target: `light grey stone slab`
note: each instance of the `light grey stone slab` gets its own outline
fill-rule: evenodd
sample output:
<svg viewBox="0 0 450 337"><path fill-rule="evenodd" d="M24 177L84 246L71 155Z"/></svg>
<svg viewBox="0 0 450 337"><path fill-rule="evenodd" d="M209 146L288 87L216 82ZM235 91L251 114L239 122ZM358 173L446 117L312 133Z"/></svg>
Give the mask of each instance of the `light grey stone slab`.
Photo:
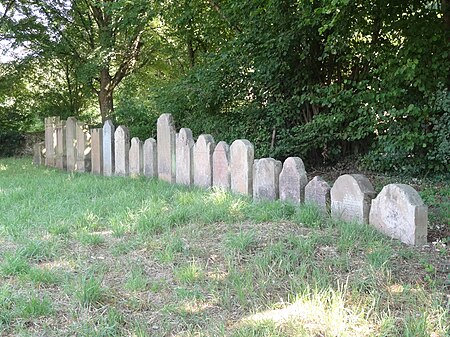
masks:
<svg viewBox="0 0 450 337"><path fill-rule="evenodd" d="M333 218L340 219L347 221L355 221L364 223L368 223L371 201L375 196L375 192L371 183L364 175L358 174L346 174L339 177L334 184L331 190L331 214Z"/></svg>
<svg viewBox="0 0 450 337"><path fill-rule="evenodd" d="M55 154L57 142L56 135L56 126L60 121L59 117L46 117L45 120L45 146L46 150L45 161L46 166L55 167L56 163L56 158Z"/></svg>
<svg viewBox="0 0 450 337"><path fill-rule="evenodd" d="M114 155L115 157L114 143L114 139L115 127L110 119L104 122L103 131L103 146L102 150L103 162L103 175L110 176L114 174L115 164Z"/></svg>
<svg viewBox="0 0 450 337"><path fill-rule="evenodd" d="M44 165L45 163L45 155L44 157L45 151L45 142L38 142L33 145L33 164L36 165Z"/></svg>
<svg viewBox="0 0 450 337"><path fill-rule="evenodd" d="M143 171L143 145L141 140L137 137L133 137L131 140L131 145L129 155L129 172L131 176L137 176L142 175Z"/></svg>
<svg viewBox="0 0 450 337"><path fill-rule="evenodd" d="M60 169L66 169L66 164L67 166L66 159L66 128L65 121L59 121L56 127L56 146L55 151L56 149L55 158L55 166Z"/></svg>
<svg viewBox="0 0 450 337"><path fill-rule="evenodd" d="M179 132L176 137L176 182L180 184L188 185L192 185L194 181L194 171L193 164L194 166L193 151L194 145L195 143L192 135L192 131L188 128L182 128Z"/></svg>
<svg viewBox="0 0 450 337"><path fill-rule="evenodd" d="M213 186L218 187L229 190L231 186L230 161L230 148L228 144L224 141L220 141L216 146L213 153Z"/></svg>
<svg viewBox="0 0 450 337"><path fill-rule="evenodd" d="M144 143L143 148L143 164L144 162L143 172L146 177L153 178L158 176L157 153L157 149L156 140L152 138L148 138Z"/></svg>
<svg viewBox="0 0 450 337"><path fill-rule="evenodd" d="M277 200L279 197L279 179L280 173L282 169L282 163L279 161L272 158L261 158L263 159L254 160L253 169L253 198L256 200Z"/></svg>
<svg viewBox="0 0 450 337"><path fill-rule="evenodd" d="M90 151L91 153L91 137L89 131L88 125L81 122L77 122L76 135L76 153L77 157L75 171L80 172L90 172L91 170L90 164L91 164Z"/></svg>
<svg viewBox="0 0 450 337"><path fill-rule="evenodd" d="M67 171L71 172L75 171L76 167L77 157L77 139L76 135L77 131L77 121L75 117L69 117L66 122L66 161Z"/></svg>
<svg viewBox="0 0 450 337"><path fill-rule="evenodd" d="M213 137L208 134L201 134L198 138L193 148L194 170L194 183L196 186L203 187L207 188L212 186L212 157L215 146L215 142Z"/></svg>
<svg viewBox="0 0 450 337"><path fill-rule="evenodd" d="M230 158L231 188L232 192L250 196L253 196L253 175L254 147L248 140L240 139L233 142L230 147Z"/></svg>
<svg viewBox="0 0 450 337"><path fill-rule="evenodd" d="M91 172L99 175L103 174L103 128L95 128L91 130Z"/></svg>
<svg viewBox="0 0 450 337"><path fill-rule="evenodd" d="M304 164L301 158L297 157L289 157L284 161L282 170L280 174L279 181L279 190L280 200L294 203L299 204L304 202L305 187L307 183L307 177L305 169Z"/></svg>
<svg viewBox="0 0 450 337"><path fill-rule="evenodd" d="M392 238L397 239L409 245L423 245L427 243L428 213L428 208L423 202L418 192L409 185L401 184L389 184L383 188L376 198L372 200L372 204L369 217L369 223L383 233Z"/></svg>
<svg viewBox="0 0 450 337"><path fill-rule="evenodd" d="M172 183L176 183L176 132L172 114L163 114L158 118L157 125L157 155L158 175L159 179Z"/></svg>
<svg viewBox="0 0 450 337"><path fill-rule="evenodd" d="M331 187L323 178L319 176L315 176L305 187L305 203L315 204L323 213L329 213L330 206L331 202L330 197L330 193Z"/></svg>
<svg viewBox="0 0 450 337"><path fill-rule="evenodd" d="M130 144L129 131L127 127L120 125L116 130L114 135L115 161L115 175L120 176L128 176L129 172L129 156Z"/></svg>

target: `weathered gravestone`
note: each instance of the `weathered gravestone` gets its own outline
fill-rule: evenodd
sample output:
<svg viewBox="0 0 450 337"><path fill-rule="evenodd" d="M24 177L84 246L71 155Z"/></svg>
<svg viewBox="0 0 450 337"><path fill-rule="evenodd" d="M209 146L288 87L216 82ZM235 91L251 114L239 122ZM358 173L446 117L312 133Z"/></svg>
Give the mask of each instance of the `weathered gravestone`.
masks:
<svg viewBox="0 0 450 337"><path fill-rule="evenodd" d="M55 166L55 150L57 142L56 135L56 126L59 122L59 117L46 117L45 120L45 144L46 152L45 161L45 165L53 167Z"/></svg>
<svg viewBox="0 0 450 337"><path fill-rule="evenodd" d="M369 219L369 223L383 233L392 238L398 239L404 243L411 245L422 245L427 243L428 209L424 204L419 194L411 186L403 184L390 184L385 186L375 199L372 202Z"/></svg>
<svg viewBox="0 0 450 337"><path fill-rule="evenodd" d="M77 120L73 117L69 117L66 122L66 161L67 171L71 172L76 169L77 152L76 144L77 140L76 134L77 128Z"/></svg>
<svg viewBox="0 0 450 337"><path fill-rule="evenodd" d="M229 190L231 182L230 181L230 149L228 144L224 141L220 141L216 146L213 153L213 186L223 188Z"/></svg>
<svg viewBox="0 0 450 337"><path fill-rule="evenodd" d="M77 122L76 135L76 157L77 155L75 171L80 172L90 172L91 168L90 167L91 161L90 157L91 147L91 138L87 124L81 122Z"/></svg>
<svg viewBox="0 0 450 337"><path fill-rule="evenodd" d="M95 128L91 130L91 172L94 174L102 174L103 172L103 132L102 128Z"/></svg>
<svg viewBox="0 0 450 337"><path fill-rule="evenodd" d="M194 185L202 187L212 187L212 157L213 151L215 147L215 143L214 139L211 135L207 134L201 134L198 138L193 148L194 172Z"/></svg>
<svg viewBox="0 0 450 337"><path fill-rule="evenodd" d="M192 185L194 180L193 155L193 148L195 143L192 135L192 131L188 128L181 128L179 133L176 137L176 182L180 184L188 185Z"/></svg>
<svg viewBox="0 0 450 337"><path fill-rule="evenodd" d="M290 157L285 160L279 179L279 192L280 200L284 201L288 201L297 204L303 203L304 201L305 187L307 183L307 177L305 169L304 164L301 158L297 157Z"/></svg>
<svg viewBox="0 0 450 337"><path fill-rule="evenodd" d="M247 140L244 139L240 140L235 140L230 147L230 161L231 183L231 188L232 192L250 196L253 194L253 169L252 167L254 159L254 145Z"/></svg>
<svg viewBox="0 0 450 337"><path fill-rule="evenodd" d="M43 165L45 162L44 151L45 153L45 142L38 142L40 143L35 143L33 146L33 164L36 165Z"/></svg>
<svg viewBox="0 0 450 337"><path fill-rule="evenodd" d="M324 213L328 213L330 205L330 190L331 188L329 184L319 176L315 176L305 187L305 203L316 204L320 210Z"/></svg>
<svg viewBox="0 0 450 337"><path fill-rule="evenodd" d="M139 138L134 136L131 140L131 145L129 153L129 172L131 176L138 176L142 174L143 170L143 145Z"/></svg>
<svg viewBox="0 0 450 337"><path fill-rule="evenodd" d="M355 221L364 223L368 223L371 201L375 196L375 192L371 183L364 175L358 174L346 174L339 177L334 184L331 190L331 214L333 218L341 219L345 221Z"/></svg>
<svg viewBox="0 0 450 337"><path fill-rule="evenodd" d="M115 162L114 157L115 153L114 146L114 138L115 128L111 120L107 120L104 124L103 129L103 146L102 150L103 160L103 174L106 176L110 176L114 174Z"/></svg>
<svg viewBox="0 0 450 337"><path fill-rule="evenodd" d="M176 132L172 115L170 114L162 114L157 121L157 155L158 177L163 180L172 183L176 183Z"/></svg>
<svg viewBox="0 0 450 337"><path fill-rule="evenodd" d="M61 169L65 169L67 164L66 161L66 128L65 121L59 121L56 127L56 144L55 165L56 167Z"/></svg>
<svg viewBox="0 0 450 337"><path fill-rule="evenodd" d="M279 177L282 167L282 163L279 161L272 158L263 158L258 160L254 160L253 169L253 198L261 200L274 200L278 199L279 195Z"/></svg>
<svg viewBox="0 0 450 337"><path fill-rule="evenodd" d="M156 140L152 138L148 138L144 143L143 148L143 161L144 165L143 170L144 175L151 178L159 176L157 171L158 169L157 162L157 151Z"/></svg>
<svg viewBox="0 0 450 337"><path fill-rule="evenodd" d="M127 127L120 125L116 130L114 135L115 161L115 174L119 176L127 176L129 173L129 153L130 145L129 136L129 132Z"/></svg>

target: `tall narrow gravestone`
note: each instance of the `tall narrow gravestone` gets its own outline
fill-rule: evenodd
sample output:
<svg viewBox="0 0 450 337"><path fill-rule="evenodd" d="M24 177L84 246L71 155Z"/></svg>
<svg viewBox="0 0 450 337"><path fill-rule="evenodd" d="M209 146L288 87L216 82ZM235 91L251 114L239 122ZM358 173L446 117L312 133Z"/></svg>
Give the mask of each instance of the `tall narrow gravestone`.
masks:
<svg viewBox="0 0 450 337"><path fill-rule="evenodd" d="M305 203L316 204L320 210L324 213L328 213L330 206L330 190L331 188L329 184L319 176L315 176L305 187Z"/></svg>
<svg viewBox="0 0 450 337"><path fill-rule="evenodd" d="M253 194L253 167L252 169L254 158L254 145L247 140L243 139L244 140L235 140L230 147L230 161L231 183L231 188L232 192L250 196Z"/></svg>
<svg viewBox="0 0 450 337"><path fill-rule="evenodd" d="M43 165L45 162L44 154L45 148L45 142L38 142L40 143L35 143L33 146L33 164L36 165Z"/></svg>
<svg viewBox="0 0 450 337"><path fill-rule="evenodd" d="M131 145L129 155L129 172L131 176L138 176L142 174L143 172L143 145L141 140L137 137L133 137L131 140Z"/></svg>
<svg viewBox="0 0 450 337"><path fill-rule="evenodd" d="M188 128L181 128L176 138L176 182L179 184L192 185L194 180L193 165L193 148L195 143L192 135L192 131Z"/></svg>
<svg viewBox="0 0 450 337"><path fill-rule="evenodd" d="M110 176L114 174L115 162L114 157L115 153L114 146L114 138L115 128L111 120L107 120L104 124L103 129L103 147L102 151L103 159L103 174L106 176Z"/></svg>
<svg viewBox="0 0 450 337"><path fill-rule="evenodd" d="M411 186L402 184L390 184L385 186L375 199L372 202L369 219L369 223L383 233L392 238L398 239L404 243L411 245L422 245L427 243L428 209L424 204L419 194Z"/></svg>
<svg viewBox="0 0 450 337"><path fill-rule="evenodd" d="M158 177L163 180L172 183L176 183L176 132L172 115L170 114L163 114L158 118L157 125L157 155Z"/></svg>
<svg viewBox="0 0 450 337"><path fill-rule="evenodd" d="M91 130L91 172L94 174L99 174L99 175L103 174L103 128L95 128Z"/></svg>
<svg viewBox="0 0 450 337"><path fill-rule="evenodd" d="M158 176L157 171L157 151L156 140L152 138L148 138L144 143L143 148L143 161L144 165L143 170L144 175L151 178L156 177Z"/></svg>
<svg viewBox="0 0 450 337"><path fill-rule="evenodd" d="M77 151L76 172L90 172L91 170L90 163L91 165L91 136L87 124L78 121L76 132L77 146L76 144Z"/></svg>
<svg viewBox="0 0 450 337"><path fill-rule="evenodd" d="M115 175L122 176L127 176L129 173L129 155L130 145L129 136L129 132L127 127L120 125L116 130L114 136L115 141L114 145L115 151Z"/></svg>
<svg viewBox="0 0 450 337"><path fill-rule="evenodd" d="M341 219L347 221L356 221L368 224L371 201L375 196L375 192L371 183L364 175L358 174L347 174L339 177L334 184L331 190L331 214L333 218Z"/></svg>
<svg viewBox="0 0 450 337"><path fill-rule="evenodd" d="M204 134L199 136L193 148L194 170L194 185L202 187L212 187L212 157L213 151L215 147L215 143L213 137L208 134Z"/></svg>
<svg viewBox="0 0 450 337"><path fill-rule="evenodd" d="M261 200L277 200L279 196L279 177L282 167L282 163L279 161L272 158L262 158L254 161L253 170L253 198Z"/></svg>
<svg viewBox="0 0 450 337"><path fill-rule="evenodd" d="M56 148L55 163L56 167L61 169L65 169L67 164L66 161L66 128L65 121L59 121L59 122L56 127Z"/></svg>
<svg viewBox="0 0 450 337"><path fill-rule="evenodd" d="M230 167L230 151L229 146L225 141L220 141L216 146L213 153L213 186L223 188L229 190L231 182Z"/></svg>
<svg viewBox="0 0 450 337"><path fill-rule="evenodd" d="M54 167L56 163L55 162L55 153L57 141L56 136L56 126L59 122L59 117L46 117L45 120L45 145L46 151L45 164L48 166Z"/></svg>
<svg viewBox="0 0 450 337"><path fill-rule="evenodd" d="M75 170L76 166L77 154L76 142L77 142L76 134L77 126L77 120L73 117L69 117L66 122L66 153L67 171L71 172Z"/></svg>
<svg viewBox="0 0 450 337"><path fill-rule="evenodd" d="M288 201L297 204L303 203L304 201L305 187L307 183L307 177L304 165L302 159L298 157L290 157L285 160L279 179L279 192L280 200L284 201Z"/></svg>

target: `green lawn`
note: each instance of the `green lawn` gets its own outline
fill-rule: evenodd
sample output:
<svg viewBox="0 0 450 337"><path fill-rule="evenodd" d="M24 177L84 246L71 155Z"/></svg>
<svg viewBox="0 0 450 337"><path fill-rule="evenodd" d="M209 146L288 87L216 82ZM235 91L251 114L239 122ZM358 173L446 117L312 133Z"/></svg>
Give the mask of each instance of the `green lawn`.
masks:
<svg viewBox="0 0 450 337"><path fill-rule="evenodd" d="M0 336L31 336L424 336L449 336L449 251L444 242L430 243L428 247L410 248L382 236L363 224L337 222L323 216L312 206L296 207L281 203L259 203L218 190L203 190L173 186L153 180L95 176L87 174L70 174L43 167L33 167L28 159L0 159Z"/></svg>

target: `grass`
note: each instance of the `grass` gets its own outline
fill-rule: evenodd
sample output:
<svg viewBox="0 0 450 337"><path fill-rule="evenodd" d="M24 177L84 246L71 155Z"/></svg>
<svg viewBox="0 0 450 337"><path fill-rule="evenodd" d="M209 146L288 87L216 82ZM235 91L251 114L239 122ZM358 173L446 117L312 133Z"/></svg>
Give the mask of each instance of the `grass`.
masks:
<svg viewBox="0 0 450 337"><path fill-rule="evenodd" d="M450 280L448 268L449 252L445 239L422 248L407 247L381 235L367 225L334 221L311 205L299 207L279 202L256 202L215 189L207 190L174 186L156 180L99 177L87 174L72 174L30 165L30 159L0 159L0 335L91 336L420 336L449 336ZM441 194L450 187L444 183L438 193L430 188L421 191L434 210L433 215L442 224L450 205Z"/></svg>

